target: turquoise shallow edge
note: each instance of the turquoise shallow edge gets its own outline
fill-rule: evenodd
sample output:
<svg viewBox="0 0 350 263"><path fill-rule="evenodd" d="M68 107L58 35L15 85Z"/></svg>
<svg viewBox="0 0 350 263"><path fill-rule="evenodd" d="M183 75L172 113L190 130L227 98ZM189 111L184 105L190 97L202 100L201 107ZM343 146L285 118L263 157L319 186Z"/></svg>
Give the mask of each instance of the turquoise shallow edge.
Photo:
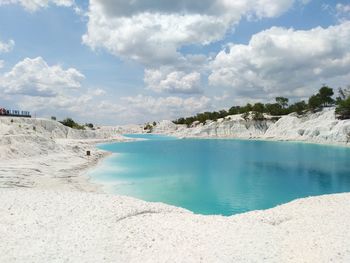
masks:
<svg viewBox="0 0 350 263"><path fill-rule="evenodd" d="M127 195L148 201L162 202L186 208L196 213L230 215L258 209L265 209L303 197L344 192L350 192L350 167L346 164L350 158L350 149L345 147L332 147L324 145L299 143L263 141L261 140L221 139L191 139L181 140L175 137L151 134L133 135L125 135L132 138L141 138L147 140L124 143L100 144L99 148L119 154L110 156L98 167L89 174L93 181L107 185L110 192L117 194Z"/></svg>

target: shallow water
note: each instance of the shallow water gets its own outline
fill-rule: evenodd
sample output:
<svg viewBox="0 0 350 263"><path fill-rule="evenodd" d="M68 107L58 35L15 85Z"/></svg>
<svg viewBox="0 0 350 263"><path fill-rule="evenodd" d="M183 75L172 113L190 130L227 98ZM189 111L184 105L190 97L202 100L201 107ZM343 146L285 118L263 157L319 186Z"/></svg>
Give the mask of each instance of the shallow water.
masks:
<svg viewBox="0 0 350 263"><path fill-rule="evenodd" d="M350 192L350 149L343 147L324 146L312 144L239 140L213 140L179 139L155 135L128 135L131 137L146 138L150 139L136 142L106 144L98 146L102 149L117 153L108 158L98 167L90 173L93 181L105 183L112 193L132 196L143 200L161 202L186 208L196 213L205 214L217 214L230 215L253 210L270 208L297 198L326 194L345 192Z"/></svg>

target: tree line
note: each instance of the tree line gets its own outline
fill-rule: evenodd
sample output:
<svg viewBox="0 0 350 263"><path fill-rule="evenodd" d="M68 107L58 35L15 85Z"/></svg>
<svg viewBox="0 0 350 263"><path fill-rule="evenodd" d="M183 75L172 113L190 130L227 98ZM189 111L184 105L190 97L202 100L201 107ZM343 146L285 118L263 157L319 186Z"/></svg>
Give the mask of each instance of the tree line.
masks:
<svg viewBox="0 0 350 263"><path fill-rule="evenodd" d="M339 88L339 96L335 99L333 98L334 94L333 89L327 86L324 86L319 89L318 93L311 96L306 103L304 100L289 104L289 99L285 97L276 97L274 103L269 103L265 104L260 102L253 104L248 103L244 106L233 106L228 110L223 110L211 112L198 113L197 115L185 118L180 118L174 121L175 124L184 124L189 126L196 122L204 123L208 120L216 121L217 119L224 118L230 115L242 114L242 117L247 120L251 115L253 120L265 120L264 113L277 117L294 113L302 115L309 111L315 112L325 107L328 107L336 105L336 114L338 119L350 119L350 88L343 89Z"/></svg>

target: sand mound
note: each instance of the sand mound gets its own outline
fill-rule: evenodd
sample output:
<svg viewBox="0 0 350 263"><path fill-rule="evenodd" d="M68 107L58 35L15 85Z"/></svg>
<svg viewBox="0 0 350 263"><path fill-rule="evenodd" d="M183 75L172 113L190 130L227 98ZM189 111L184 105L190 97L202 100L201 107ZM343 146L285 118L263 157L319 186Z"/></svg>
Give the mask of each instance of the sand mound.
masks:
<svg viewBox="0 0 350 263"><path fill-rule="evenodd" d="M302 199L265 211L257 211L231 217L195 215L185 210L161 204L149 203L125 197L62 191L58 192L33 190L0 190L0 220L0 262L164 262L343 262L350 262L350 205L350 194L343 194Z"/></svg>

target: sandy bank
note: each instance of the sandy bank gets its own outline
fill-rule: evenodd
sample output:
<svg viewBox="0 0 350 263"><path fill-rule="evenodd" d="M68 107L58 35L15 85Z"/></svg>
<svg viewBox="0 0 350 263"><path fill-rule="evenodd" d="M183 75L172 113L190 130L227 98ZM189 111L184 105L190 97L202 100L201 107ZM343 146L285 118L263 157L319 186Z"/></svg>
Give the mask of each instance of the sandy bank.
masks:
<svg viewBox="0 0 350 263"><path fill-rule="evenodd" d="M257 211L230 217L195 215L185 210L161 204L149 203L126 197L90 193L55 191L1 189L0 194L1 201L0 206L0 262L179 262L350 262L350 194L342 194L302 199L265 211Z"/></svg>
<svg viewBox="0 0 350 263"><path fill-rule="evenodd" d="M43 119L10 118L2 117L0 120L0 188L10 188L14 187L48 189L64 189L86 191L100 191L99 186L88 181L88 177L84 175L86 171L109 153L99 150L95 147L96 143L105 142L122 141L126 140L113 129L87 130L86 131L70 129L57 122ZM91 151L91 157L86 155L87 150Z"/></svg>

